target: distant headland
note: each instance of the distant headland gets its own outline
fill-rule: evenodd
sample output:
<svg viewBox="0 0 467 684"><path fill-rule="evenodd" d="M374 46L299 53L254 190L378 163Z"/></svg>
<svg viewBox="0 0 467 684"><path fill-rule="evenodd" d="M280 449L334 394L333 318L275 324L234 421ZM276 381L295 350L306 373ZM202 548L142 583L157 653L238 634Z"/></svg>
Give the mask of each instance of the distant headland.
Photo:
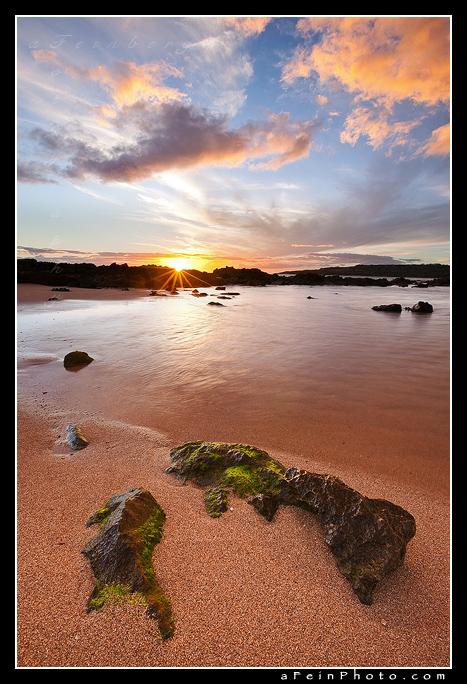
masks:
<svg viewBox="0 0 467 684"><path fill-rule="evenodd" d="M271 285L316 285L379 286L399 285L403 287L416 285L423 287L450 285L450 266L441 264L380 265L358 265L347 267L329 267L312 270L301 270L270 274L255 268L237 268L230 266L215 269L211 272L188 269L183 271L183 280L187 287L204 287L228 285L262 286ZM124 288L163 289L173 269L169 267L153 265L131 266L124 264L97 265L90 263L58 263L41 261L31 258L17 259L17 282L59 286L87 288Z"/></svg>

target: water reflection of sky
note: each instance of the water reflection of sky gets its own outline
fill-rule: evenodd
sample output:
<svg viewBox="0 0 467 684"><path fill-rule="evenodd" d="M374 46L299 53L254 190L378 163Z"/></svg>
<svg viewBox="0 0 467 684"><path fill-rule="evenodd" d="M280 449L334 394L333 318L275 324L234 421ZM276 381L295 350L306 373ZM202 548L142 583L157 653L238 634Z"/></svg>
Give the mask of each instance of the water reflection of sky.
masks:
<svg viewBox="0 0 467 684"><path fill-rule="evenodd" d="M60 358L73 349L85 350L96 359L91 372L86 372L86 382L92 377L108 392L123 391L133 406L138 404L162 406L164 401L174 403L207 401L213 392L220 392L228 403L242 402L258 413L258 402L277 411L302 411L304 405L335 398L385 407L408 407L421 402L434 405L447 401L449 369L449 288L421 290L410 288L304 288L287 286L264 288L234 288L242 294L223 301L224 307L209 306L207 301L218 301L212 289L206 298L195 298L188 292L166 297L144 297L137 300L88 302L66 299L26 308L18 313L19 354L55 354ZM396 302L409 307L422 298L434 303L433 315L393 314L371 311L372 305ZM37 374L46 370L36 367Z"/></svg>

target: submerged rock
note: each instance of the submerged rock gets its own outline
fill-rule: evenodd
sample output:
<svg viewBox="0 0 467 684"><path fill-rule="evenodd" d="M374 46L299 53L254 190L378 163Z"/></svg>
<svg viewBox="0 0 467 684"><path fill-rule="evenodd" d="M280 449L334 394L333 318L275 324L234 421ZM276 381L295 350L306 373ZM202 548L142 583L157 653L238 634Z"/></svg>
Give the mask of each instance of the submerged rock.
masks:
<svg viewBox="0 0 467 684"><path fill-rule="evenodd" d="M65 355L64 360L64 364L65 368L73 367L77 366L84 365L91 363L94 359L85 352L79 351L73 351Z"/></svg>
<svg viewBox="0 0 467 684"><path fill-rule="evenodd" d="M373 306L371 310L380 311L384 311L395 312L399 313L402 312L402 306L399 304L388 304L386 305Z"/></svg>
<svg viewBox="0 0 467 684"><path fill-rule="evenodd" d="M89 561L96 579L96 586L88 602L88 611L102 607L107 595L109 586L117 587L127 591L141 593L147 601L147 614L157 619L163 640L173 636L174 624L170 599L164 594L155 577L152 561L154 546L161 541L165 513L149 491L141 488L134 488L111 497L104 506L89 518L86 527L99 523L100 530L96 536L88 542L82 552Z"/></svg>
<svg viewBox="0 0 467 684"><path fill-rule="evenodd" d="M432 313L433 311L433 306L428 302L419 301L419 302L410 308L410 311L417 313Z"/></svg>
<svg viewBox="0 0 467 684"><path fill-rule="evenodd" d="M89 443L82 433L81 425L77 424L73 424L66 427L67 441L70 447L75 450L80 450L86 447Z"/></svg>
<svg viewBox="0 0 467 684"><path fill-rule="evenodd" d="M204 498L208 514L218 518L227 508L227 494L231 492L244 498L270 522L280 505L294 505L316 514L323 523L326 542L335 557L340 572L349 580L356 595L363 604L371 605L374 590L383 577L400 566L404 559L408 542L415 535L416 525L413 516L402 508L386 500L367 498L337 478L329 475L316 474L294 468L286 469L280 462L273 459L264 451L252 446L199 441L187 443L170 451L172 465L166 470L185 482L189 479L199 486L209 487Z"/></svg>

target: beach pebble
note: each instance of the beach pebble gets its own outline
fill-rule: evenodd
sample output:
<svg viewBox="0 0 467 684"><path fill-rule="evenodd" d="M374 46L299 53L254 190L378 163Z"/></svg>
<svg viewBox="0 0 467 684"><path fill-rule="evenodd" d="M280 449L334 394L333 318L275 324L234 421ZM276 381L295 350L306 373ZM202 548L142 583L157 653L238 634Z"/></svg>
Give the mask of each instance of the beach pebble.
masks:
<svg viewBox="0 0 467 684"><path fill-rule="evenodd" d="M67 437L67 441L70 447L76 450L84 449L89 443L83 435L81 430L81 426L77 424L68 425L66 429Z"/></svg>

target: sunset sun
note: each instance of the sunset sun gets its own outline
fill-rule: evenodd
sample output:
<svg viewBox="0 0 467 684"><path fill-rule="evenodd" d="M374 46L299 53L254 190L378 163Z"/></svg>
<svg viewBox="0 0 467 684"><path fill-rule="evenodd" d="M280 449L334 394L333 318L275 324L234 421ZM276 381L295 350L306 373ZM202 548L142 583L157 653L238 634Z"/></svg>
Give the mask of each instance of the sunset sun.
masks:
<svg viewBox="0 0 467 684"><path fill-rule="evenodd" d="M171 267L175 270L179 272L187 268L187 264L186 260L182 259L174 259L170 264Z"/></svg>

